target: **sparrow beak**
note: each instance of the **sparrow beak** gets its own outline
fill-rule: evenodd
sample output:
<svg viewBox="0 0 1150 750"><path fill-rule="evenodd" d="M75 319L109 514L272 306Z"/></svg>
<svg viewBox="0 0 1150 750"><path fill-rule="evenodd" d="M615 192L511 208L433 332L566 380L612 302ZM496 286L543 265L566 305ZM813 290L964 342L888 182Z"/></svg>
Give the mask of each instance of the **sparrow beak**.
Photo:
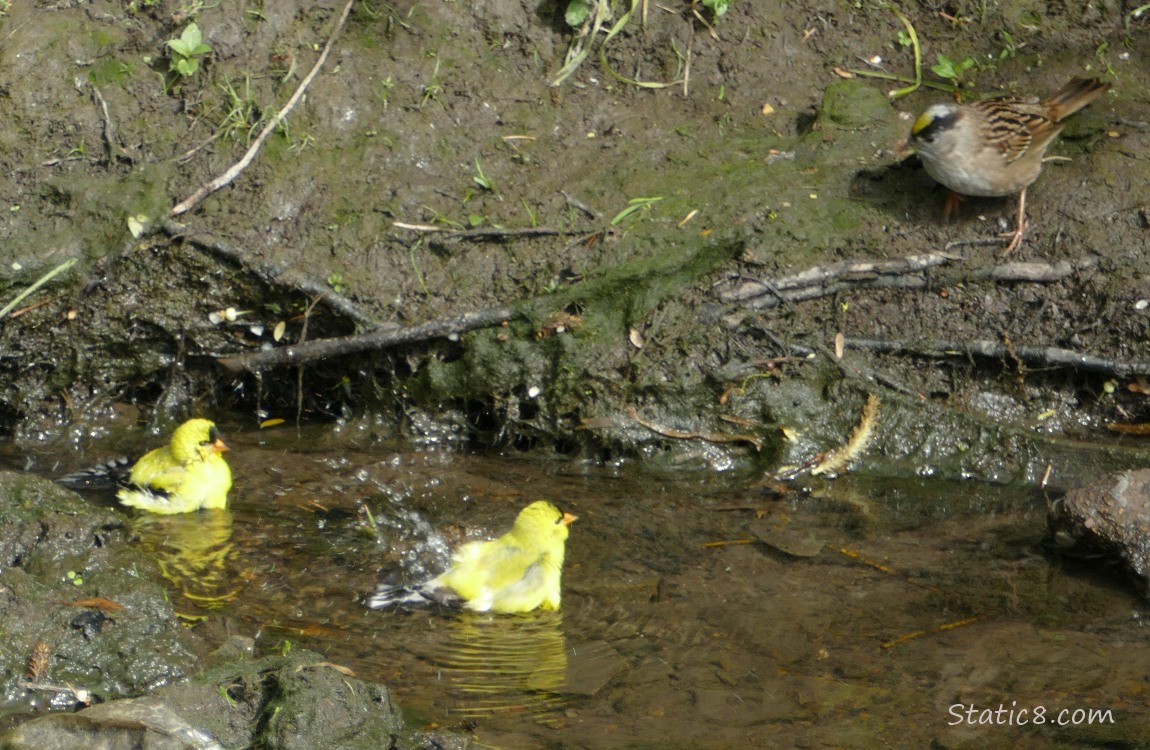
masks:
<svg viewBox="0 0 1150 750"><path fill-rule="evenodd" d="M577 520L578 517L569 513L565 512L562 517L561 522L563 525L568 526L572 523Z"/></svg>
<svg viewBox="0 0 1150 750"><path fill-rule="evenodd" d="M900 139L895 145L894 150L895 157L900 161L915 153L915 149L911 146L909 137Z"/></svg>

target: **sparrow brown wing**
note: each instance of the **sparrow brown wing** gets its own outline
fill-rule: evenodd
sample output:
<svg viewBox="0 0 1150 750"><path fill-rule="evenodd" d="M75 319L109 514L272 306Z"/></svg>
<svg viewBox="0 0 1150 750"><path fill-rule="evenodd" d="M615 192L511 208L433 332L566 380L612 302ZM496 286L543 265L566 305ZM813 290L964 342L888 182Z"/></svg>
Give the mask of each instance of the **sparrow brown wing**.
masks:
<svg viewBox="0 0 1150 750"><path fill-rule="evenodd" d="M1042 154L1046 147L1061 130L1061 126L1047 116L1043 105L1013 97L999 97L976 102L971 105L983 113L987 124L986 141L1000 152L1008 164L1033 153Z"/></svg>

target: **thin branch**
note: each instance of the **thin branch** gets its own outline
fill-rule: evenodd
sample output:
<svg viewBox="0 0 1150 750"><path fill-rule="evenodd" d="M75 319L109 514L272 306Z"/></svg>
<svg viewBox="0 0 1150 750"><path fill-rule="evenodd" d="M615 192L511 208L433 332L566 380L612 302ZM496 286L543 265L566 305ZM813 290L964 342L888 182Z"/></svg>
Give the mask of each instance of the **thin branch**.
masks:
<svg viewBox="0 0 1150 750"><path fill-rule="evenodd" d="M245 269L257 275L269 284L288 286L320 300L328 307L352 320L360 326L374 329L380 323L362 311L348 298L336 292L324 282L290 268L252 261L239 248L209 235L200 234L188 235L184 226L172 221L166 221L161 229L170 237L180 239L236 263Z"/></svg>
<svg viewBox="0 0 1150 750"><path fill-rule="evenodd" d="M298 103L325 62L346 21L355 0L348 0L343 9L317 61L286 104L266 125L241 159L220 176L202 185L189 197L171 209L170 216L178 216L190 210L210 194L228 185L249 166L267 138Z"/></svg>
<svg viewBox="0 0 1150 750"><path fill-rule="evenodd" d="M411 327L391 327L353 336L315 340L300 344L218 359L220 364L232 371L245 370L255 372L280 366L300 364L367 351L380 350L400 345L436 338L456 335L472 330L498 325L514 317L515 313L511 308L499 307L437 320Z"/></svg>
<svg viewBox="0 0 1150 750"><path fill-rule="evenodd" d="M594 234L594 230L568 230L546 227L508 228L493 227L462 230L451 230L440 226L397 222L393 222L392 226L397 228L424 233L435 234L442 239L497 239L523 237L558 236L569 235L587 235Z"/></svg>
<svg viewBox="0 0 1150 750"><path fill-rule="evenodd" d="M595 230L567 230L545 227L530 227L528 228L487 228L464 230L448 232L440 235L440 239L497 239L521 237L558 236L573 235L588 235L593 234Z"/></svg>
<svg viewBox="0 0 1150 750"><path fill-rule="evenodd" d="M108 106L99 89L93 84L89 84L95 98L102 111L104 124L103 133L107 154L107 160L109 164L113 164L121 158L130 163L134 160L123 154L120 148L114 124L111 118Z"/></svg>
<svg viewBox="0 0 1150 750"><path fill-rule="evenodd" d="M843 289L860 286L903 287L921 288L926 282L924 271L962 258L944 253L928 253L889 260L866 260L846 261L823 266L816 266L797 274L768 281L752 279L739 279L724 281L719 284L718 296L724 303L739 302L753 308L772 307L782 301L796 301L835 293Z"/></svg>
<svg viewBox="0 0 1150 750"><path fill-rule="evenodd" d="M625 407L626 415L635 422L655 433L665 437L677 439L698 439L714 443L725 443L744 442L753 445L757 451L762 451L762 439L758 436L747 434L734 434L717 432L709 433L694 431L685 431L663 426L640 417L635 406L630 404Z"/></svg>
<svg viewBox="0 0 1150 750"><path fill-rule="evenodd" d="M837 357L827 346L819 344L817 348L831 362L835 364L843 375L848 378L857 377L878 384L909 397L916 397L920 395L904 384L885 374L874 370L864 365L859 362ZM844 347L848 340L844 338Z"/></svg>
<svg viewBox="0 0 1150 750"><path fill-rule="evenodd" d="M963 260L961 256L944 252L908 256L887 260L865 260L845 261L823 266L815 266L799 273L774 279L735 277L726 279L715 285L719 299L726 303L737 303L755 310L829 295L856 288L923 288L927 282L925 271ZM1050 283L1059 281L1096 266L1098 260L1089 258L1076 261L1063 261L1058 263L1020 262L1003 263L987 269L963 271L961 280L988 279L996 282L1023 283ZM933 271L933 281L942 284L947 280L946 271Z"/></svg>
<svg viewBox="0 0 1150 750"><path fill-rule="evenodd" d="M304 367L301 363L297 368L297 394L296 425L297 433L301 429L304 400ZM307 340L308 329L312 311L319 302L319 298L313 298L309 303L304 315L300 333L297 345L303 345Z"/></svg>
<svg viewBox="0 0 1150 750"><path fill-rule="evenodd" d="M1049 283L1059 281L1069 277L1080 271L1095 267L1098 259L1089 258L1074 262L1062 261L1054 264L1039 262L1010 262L1000 264L982 273L976 273L975 277L985 276L995 281L1004 282Z"/></svg>
<svg viewBox="0 0 1150 750"><path fill-rule="evenodd" d="M962 341L940 340L925 340L912 343L907 341L847 338L844 343L846 347L877 352L895 353L940 358L977 356L1002 360L1007 359L1020 362L1032 367L1068 367L1085 372L1124 377L1139 375L1150 375L1150 362L1122 362L1055 347L1012 346L984 340Z"/></svg>
<svg viewBox="0 0 1150 750"><path fill-rule="evenodd" d="M595 220L597 217L597 213L590 207L586 204L570 194L561 190L559 192L564 198L568 205L581 211L587 215L590 219Z"/></svg>
<svg viewBox="0 0 1150 750"><path fill-rule="evenodd" d="M71 258L58 265L43 275L30 286L20 293L9 303L0 310L0 319L4 318L18 306L20 302L39 289L56 276L69 269L78 262L78 258Z"/></svg>

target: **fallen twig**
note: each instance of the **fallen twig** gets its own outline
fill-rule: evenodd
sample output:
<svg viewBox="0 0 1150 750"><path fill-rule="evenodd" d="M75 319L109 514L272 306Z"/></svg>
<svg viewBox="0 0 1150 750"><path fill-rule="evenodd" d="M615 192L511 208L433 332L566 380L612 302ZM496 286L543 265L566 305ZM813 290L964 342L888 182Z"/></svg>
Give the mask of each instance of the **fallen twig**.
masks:
<svg viewBox="0 0 1150 750"><path fill-rule="evenodd" d="M594 234L594 230L567 230L545 227L509 228L502 228L494 227L463 230L452 230L439 226L393 222L394 227L423 233L436 234L442 239L500 239L504 238Z"/></svg>
<svg viewBox="0 0 1150 750"><path fill-rule="evenodd" d="M44 306L52 303L59 299L63 295L56 295L58 296L48 297L20 308L12 311L8 317L14 319Z"/></svg>
<svg viewBox="0 0 1150 750"><path fill-rule="evenodd" d="M429 339L460 334L471 330L498 325L516 315L511 308L499 307L437 320L411 327L389 327L354 336L313 340L305 343L218 359L220 364L232 371L246 370L253 372L286 365L293 366L309 362L367 351L378 350Z"/></svg>
<svg viewBox="0 0 1150 750"><path fill-rule="evenodd" d="M848 261L810 268L797 274L775 279L729 278L716 284L718 298L725 303L740 303L755 310L839 293L845 290L861 288L903 288L918 289L926 286L926 270L962 260L962 256L944 251L889 260L870 260ZM965 273L963 279L989 279L996 282L1047 283L1056 282L1097 265L1096 259L1088 258L1077 261L1064 261L1057 263L1027 262L1007 262L989 268ZM932 278L942 284L947 283L944 276L937 274Z"/></svg>
<svg viewBox="0 0 1150 750"><path fill-rule="evenodd" d="M939 625L928 631L924 630L913 631L898 636L881 644L879 648L886 649L890 649L901 644L924 636L930 634L934 634L944 632L976 623L986 619L986 615L980 614L974 616L946 623Z"/></svg>
<svg viewBox="0 0 1150 750"><path fill-rule="evenodd" d="M749 538L739 538L741 539L725 540L721 540L706 542L701 545L704 548L716 548L737 545L745 545L754 544L756 540Z"/></svg>
<svg viewBox="0 0 1150 750"><path fill-rule="evenodd" d="M597 218L597 213L585 203L565 191L560 190L559 192L564 198L568 205L580 210L593 220Z"/></svg>
<svg viewBox="0 0 1150 750"><path fill-rule="evenodd" d="M336 292L324 282L290 268L251 261L243 251L232 245L209 235L198 235L185 234L186 228L172 220L163 224L162 229L169 237L178 238L223 257L258 275L268 283L292 287L322 301L330 308L349 318L359 325L368 328L375 328L379 323L359 309L353 302Z"/></svg>
<svg viewBox="0 0 1150 750"><path fill-rule="evenodd" d="M752 308L773 307L781 302L796 301L833 294L847 288L862 286L881 287L902 287L921 288L927 283L923 271L957 260L962 257L945 253L929 253L890 260L868 260L846 261L823 266L817 266L797 274L773 280L736 279L720 282L718 296L724 303L741 302Z"/></svg>
<svg viewBox="0 0 1150 750"><path fill-rule="evenodd" d="M123 153L119 145L114 124L111 118L107 104L99 89L93 84L89 84L93 92L94 97L101 109L104 123L103 132L107 154L107 160L110 165L114 163L122 157L126 162L131 163L132 159Z"/></svg>
<svg viewBox="0 0 1150 750"><path fill-rule="evenodd" d="M78 260L78 258L71 258L58 265L43 275L27 288L20 293L12 300L0 310L0 319L4 318L18 306L20 302L36 291L56 276L72 267Z"/></svg>
<svg viewBox="0 0 1150 750"><path fill-rule="evenodd" d="M192 209L207 196L231 183L252 161L266 139L284 119L301 99L325 62L346 21L355 0L348 0L343 9L317 61L286 104L269 121L240 160L220 176L202 185L190 196L171 209L170 216L178 216Z"/></svg>
<svg viewBox="0 0 1150 750"><path fill-rule="evenodd" d="M200 151L213 143L225 135L227 131L221 129L199 144L189 149L179 156L175 158L175 161L182 164L188 161Z"/></svg>
<svg viewBox="0 0 1150 750"><path fill-rule="evenodd" d="M762 451L762 441L758 436L722 433L705 433L693 431L684 431L665 427L646 420L640 417L634 405L627 405L626 412L629 418L651 431L662 436L677 439L699 439L709 442L717 443L740 442L751 443L757 450Z"/></svg>
<svg viewBox="0 0 1150 750"><path fill-rule="evenodd" d="M999 264L985 273L986 276L996 281L1043 283L1048 283L1062 280L1081 270L1097 266L1097 259L1090 258L1075 262L1065 261L1054 264L1038 262L1012 262Z"/></svg>
<svg viewBox="0 0 1150 750"><path fill-rule="evenodd" d="M968 357L975 356L1016 361L1032 367L1067 367L1086 372L1118 376L1150 375L1150 362L1120 362L1056 347L1010 346L992 341L981 340L969 341L935 340L906 341L847 338L844 342L846 347L886 353L897 353L936 358Z"/></svg>
<svg viewBox="0 0 1150 750"><path fill-rule="evenodd" d="M820 457L819 463L810 470L811 475L830 474L837 474L866 449L873 437L881 402L875 394L869 394L861 414L859 422L855 427L846 443Z"/></svg>

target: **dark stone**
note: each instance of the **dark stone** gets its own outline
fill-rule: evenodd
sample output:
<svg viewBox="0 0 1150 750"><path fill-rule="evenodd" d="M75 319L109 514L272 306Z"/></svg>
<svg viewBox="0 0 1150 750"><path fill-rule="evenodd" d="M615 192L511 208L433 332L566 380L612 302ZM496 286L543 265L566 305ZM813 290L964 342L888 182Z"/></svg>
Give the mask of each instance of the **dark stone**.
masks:
<svg viewBox="0 0 1150 750"><path fill-rule="evenodd" d="M1135 470L1110 475L1089 485L1068 491L1065 496L1052 504L1050 511L1050 526L1054 542L1060 549L1079 554L1098 554L1121 559L1131 570L1145 581L1150 573L1150 470Z"/></svg>

